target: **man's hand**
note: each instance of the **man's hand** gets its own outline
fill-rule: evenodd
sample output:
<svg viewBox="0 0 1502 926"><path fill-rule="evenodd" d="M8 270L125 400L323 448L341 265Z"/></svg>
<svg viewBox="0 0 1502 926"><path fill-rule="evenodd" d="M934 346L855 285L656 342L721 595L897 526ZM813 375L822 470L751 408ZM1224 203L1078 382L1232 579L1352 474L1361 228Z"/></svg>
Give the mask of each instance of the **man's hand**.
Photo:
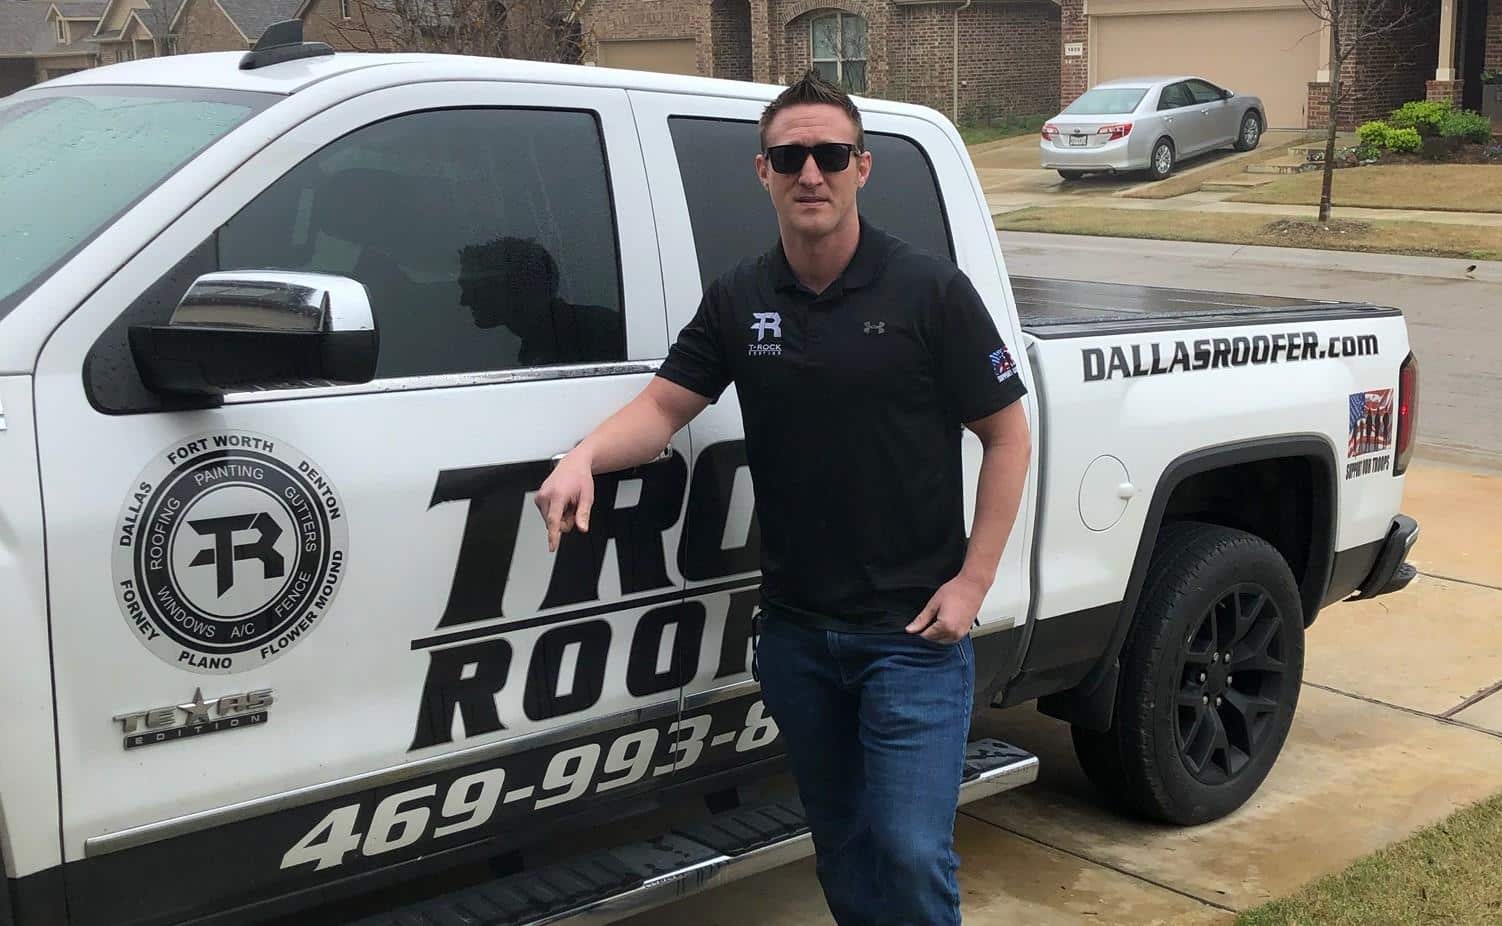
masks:
<svg viewBox="0 0 1502 926"><path fill-rule="evenodd" d="M968 635L973 628L981 605L988 588L980 581L961 574L948 582L937 591L923 610L906 628L907 633L916 633L931 641L941 643L955 643Z"/></svg>
<svg viewBox="0 0 1502 926"><path fill-rule="evenodd" d="M556 553L562 534L577 527L582 532L588 532L590 512L594 499L594 482L591 462L578 458L578 453L569 453L557 466L540 488L535 498L535 502L547 525L549 551Z"/></svg>

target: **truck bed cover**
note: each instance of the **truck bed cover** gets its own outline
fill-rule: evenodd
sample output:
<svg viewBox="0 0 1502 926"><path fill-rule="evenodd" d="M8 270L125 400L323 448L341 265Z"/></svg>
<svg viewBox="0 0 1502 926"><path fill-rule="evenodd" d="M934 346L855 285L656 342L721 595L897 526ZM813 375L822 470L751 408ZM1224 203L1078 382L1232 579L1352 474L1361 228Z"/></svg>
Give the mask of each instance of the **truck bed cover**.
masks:
<svg viewBox="0 0 1502 926"><path fill-rule="evenodd" d="M1012 286L1024 331L1038 338L1068 338L1194 327L1200 328L1379 317L1401 314L1397 309L1362 303L1323 301L1306 298L1255 295L1124 284L1013 276Z"/></svg>

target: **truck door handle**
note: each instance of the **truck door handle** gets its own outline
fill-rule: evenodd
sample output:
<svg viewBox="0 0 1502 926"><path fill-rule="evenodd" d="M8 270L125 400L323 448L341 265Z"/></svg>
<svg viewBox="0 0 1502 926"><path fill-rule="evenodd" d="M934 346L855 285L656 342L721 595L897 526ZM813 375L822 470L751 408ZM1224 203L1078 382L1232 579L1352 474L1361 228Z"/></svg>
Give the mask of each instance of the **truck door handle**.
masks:
<svg viewBox="0 0 1502 926"><path fill-rule="evenodd" d="M653 463L664 462L670 460L674 452L671 446L669 445L647 462L646 466ZM551 462L555 464L561 461L567 456L567 452L556 454L551 457Z"/></svg>

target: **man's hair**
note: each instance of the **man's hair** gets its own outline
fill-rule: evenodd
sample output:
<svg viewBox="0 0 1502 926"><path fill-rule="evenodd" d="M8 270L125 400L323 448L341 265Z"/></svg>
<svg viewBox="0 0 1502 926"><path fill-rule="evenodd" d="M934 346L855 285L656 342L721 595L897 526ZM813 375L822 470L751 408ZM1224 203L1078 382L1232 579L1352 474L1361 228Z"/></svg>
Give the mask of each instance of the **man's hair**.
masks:
<svg viewBox="0 0 1502 926"><path fill-rule="evenodd" d="M785 89L764 109L759 124L761 148L764 154L767 147L767 130L775 115L783 109L797 105L820 104L836 106L844 111L852 121L856 129L855 145L857 151L864 151L864 134L860 111L845 91L827 80L815 69L810 69L800 78Z"/></svg>

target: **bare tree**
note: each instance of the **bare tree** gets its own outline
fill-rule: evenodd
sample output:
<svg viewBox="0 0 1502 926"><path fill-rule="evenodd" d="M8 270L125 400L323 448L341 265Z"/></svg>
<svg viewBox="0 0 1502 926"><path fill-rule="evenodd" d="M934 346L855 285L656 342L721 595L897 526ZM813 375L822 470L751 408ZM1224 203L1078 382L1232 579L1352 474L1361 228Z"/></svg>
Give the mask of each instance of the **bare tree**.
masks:
<svg viewBox="0 0 1502 926"><path fill-rule="evenodd" d="M173 19L183 0L149 0L149 5L134 11L152 35L155 55L160 57L187 53L191 50L188 46L187 37L180 31L172 31Z"/></svg>
<svg viewBox="0 0 1502 926"><path fill-rule="evenodd" d="M514 57L557 62L578 63L584 43L579 14L584 0L347 0L350 17L324 17L324 22L352 48L373 51L402 51Z"/></svg>
<svg viewBox="0 0 1502 926"><path fill-rule="evenodd" d="M1342 81L1343 66L1358 51L1366 52L1392 36L1412 26L1422 15L1422 5L1414 0L1303 0L1305 6L1330 32L1328 110L1321 196L1318 221L1323 225L1329 222L1331 212L1333 176L1339 111L1345 91Z"/></svg>

